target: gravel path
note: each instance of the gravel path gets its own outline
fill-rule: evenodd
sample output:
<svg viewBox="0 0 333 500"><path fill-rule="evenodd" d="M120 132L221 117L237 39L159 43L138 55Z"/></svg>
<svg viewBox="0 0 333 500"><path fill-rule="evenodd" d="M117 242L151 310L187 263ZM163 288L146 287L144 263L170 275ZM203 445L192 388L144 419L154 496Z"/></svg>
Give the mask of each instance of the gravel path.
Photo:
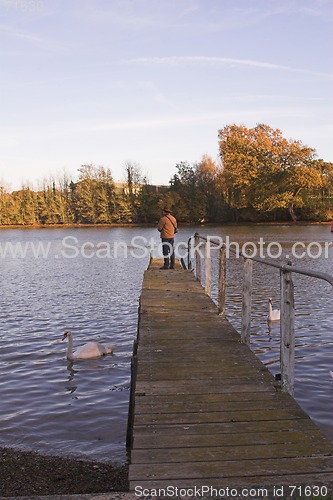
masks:
<svg viewBox="0 0 333 500"><path fill-rule="evenodd" d="M0 498L20 496L32 496L99 493L128 491L128 465L84 461L75 459L40 455L34 452L25 452L7 448L0 448Z"/></svg>

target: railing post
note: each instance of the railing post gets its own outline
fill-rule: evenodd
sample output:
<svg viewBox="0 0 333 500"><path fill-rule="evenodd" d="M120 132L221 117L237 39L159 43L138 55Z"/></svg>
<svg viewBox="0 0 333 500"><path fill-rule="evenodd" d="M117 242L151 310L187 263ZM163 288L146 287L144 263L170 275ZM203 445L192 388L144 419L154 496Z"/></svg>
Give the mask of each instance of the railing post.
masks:
<svg viewBox="0 0 333 500"><path fill-rule="evenodd" d="M219 271L218 294L218 315L225 315L226 290L226 249L224 245L220 248L219 255Z"/></svg>
<svg viewBox="0 0 333 500"><path fill-rule="evenodd" d="M294 320L295 316L294 305L294 289L291 271L280 270L281 290L281 303L280 326L280 332L281 336L280 345L280 353L281 375L282 387L284 391L294 395L294 376L295 354L295 349Z"/></svg>
<svg viewBox="0 0 333 500"><path fill-rule="evenodd" d="M209 297L211 294L211 252L210 243L209 239L208 239L205 244L205 292Z"/></svg>
<svg viewBox="0 0 333 500"><path fill-rule="evenodd" d="M188 257L187 261L188 259L187 265L188 263L188 270L190 270L192 269L191 254L191 247L192 237L188 239L188 248L187 246L188 253Z"/></svg>
<svg viewBox="0 0 333 500"><path fill-rule="evenodd" d="M201 281L201 262L199 250L200 241L200 237L198 233L195 233L195 247L196 267L196 278L200 283Z"/></svg>
<svg viewBox="0 0 333 500"><path fill-rule="evenodd" d="M251 308L252 286L252 275L253 263L251 259L245 259L244 264L244 277L243 288L242 311L242 316L241 339L242 343L250 344L250 336L251 314Z"/></svg>

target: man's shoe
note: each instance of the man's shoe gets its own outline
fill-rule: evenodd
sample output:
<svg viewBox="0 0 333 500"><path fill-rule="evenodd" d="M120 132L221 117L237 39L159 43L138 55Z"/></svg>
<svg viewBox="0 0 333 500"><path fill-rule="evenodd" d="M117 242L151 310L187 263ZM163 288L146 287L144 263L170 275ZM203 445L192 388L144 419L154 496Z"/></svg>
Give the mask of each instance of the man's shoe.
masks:
<svg viewBox="0 0 333 500"><path fill-rule="evenodd" d="M170 265L169 269L174 269L176 268L172 265Z"/></svg>
<svg viewBox="0 0 333 500"><path fill-rule="evenodd" d="M164 270L166 270L170 268L166 266L163 266L159 269Z"/></svg>

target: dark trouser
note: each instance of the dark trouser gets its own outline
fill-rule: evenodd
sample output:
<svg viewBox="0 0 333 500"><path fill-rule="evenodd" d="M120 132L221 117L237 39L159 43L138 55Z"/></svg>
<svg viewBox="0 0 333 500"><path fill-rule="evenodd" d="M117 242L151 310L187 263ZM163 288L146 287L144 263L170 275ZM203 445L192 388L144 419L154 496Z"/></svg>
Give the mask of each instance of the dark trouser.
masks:
<svg viewBox="0 0 333 500"><path fill-rule="evenodd" d="M174 242L174 238L162 238L162 247L164 259L164 265L165 267L169 267L169 262L171 267L174 267L175 263Z"/></svg>

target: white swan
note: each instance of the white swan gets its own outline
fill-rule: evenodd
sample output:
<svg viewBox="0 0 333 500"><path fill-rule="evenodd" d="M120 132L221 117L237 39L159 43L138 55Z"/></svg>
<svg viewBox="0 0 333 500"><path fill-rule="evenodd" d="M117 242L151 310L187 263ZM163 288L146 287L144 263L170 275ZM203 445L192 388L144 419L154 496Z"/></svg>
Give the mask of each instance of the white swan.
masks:
<svg viewBox="0 0 333 500"><path fill-rule="evenodd" d="M75 352L73 352L73 335L71 331L65 331L62 340L68 339L67 358L69 361L84 359L91 359L100 357L104 355L111 354L113 350L108 346L95 342L89 342L77 348Z"/></svg>
<svg viewBox="0 0 333 500"><path fill-rule="evenodd" d="M330 374L333 379L333 371L330 370Z"/></svg>
<svg viewBox="0 0 333 500"><path fill-rule="evenodd" d="M269 298L269 308L268 321L279 321L280 319L280 310L274 309L276 310L273 310L272 305L272 300L273 299Z"/></svg>

